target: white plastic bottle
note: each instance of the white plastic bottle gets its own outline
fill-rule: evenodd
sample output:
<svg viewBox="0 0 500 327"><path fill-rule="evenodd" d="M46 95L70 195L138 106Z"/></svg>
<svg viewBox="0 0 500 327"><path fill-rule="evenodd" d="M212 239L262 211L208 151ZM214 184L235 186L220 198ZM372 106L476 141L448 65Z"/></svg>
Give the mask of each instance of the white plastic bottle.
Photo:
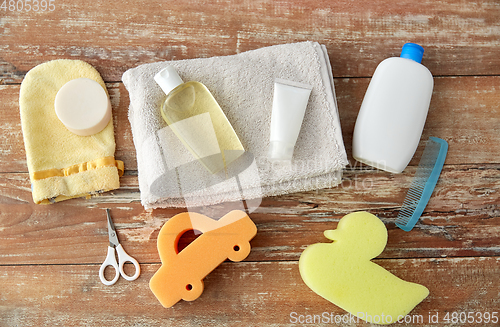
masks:
<svg viewBox="0 0 500 327"><path fill-rule="evenodd" d="M406 43L402 49L401 56L389 58L381 62L375 71L367 90L358 115L354 130L353 141L353 157L358 161L376 168L395 173L401 173L408 164L416 151L426 119L433 88L433 77L429 70L420 63L422 59L424 50L421 46L411 43Z"/></svg>

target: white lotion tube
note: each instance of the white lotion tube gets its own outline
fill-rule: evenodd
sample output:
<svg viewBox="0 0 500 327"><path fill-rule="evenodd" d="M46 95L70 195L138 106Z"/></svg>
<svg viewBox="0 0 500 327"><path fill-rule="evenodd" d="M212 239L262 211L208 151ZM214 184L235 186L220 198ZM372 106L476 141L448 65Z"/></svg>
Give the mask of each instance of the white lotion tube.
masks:
<svg viewBox="0 0 500 327"><path fill-rule="evenodd" d="M292 159L294 149L300 130L309 98L312 88L310 85L276 78L274 86L274 92L270 131L270 139L269 158L272 160L284 160L288 161Z"/></svg>

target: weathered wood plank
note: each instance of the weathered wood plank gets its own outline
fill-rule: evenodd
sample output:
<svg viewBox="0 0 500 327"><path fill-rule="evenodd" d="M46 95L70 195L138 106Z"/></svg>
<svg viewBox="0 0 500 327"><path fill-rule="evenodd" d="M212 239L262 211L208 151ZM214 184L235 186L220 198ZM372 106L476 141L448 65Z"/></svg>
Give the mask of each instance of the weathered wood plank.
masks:
<svg viewBox="0 0 500 327"><path fill-rule="evenodd" d="M446 164L494 163L500 163L500 134L492 126L500 126L500 93L497 88L500 83L500 76L489 76L487 77L455 77L435 78L435 87L421 145L410 165L417 165L426 140L431 136L441 137L449 142L449 151ZM0 92L2 99L0 103L0 111L2 115L0 141L0 172L22 172L27 171L18 104L19 86L0 86ZM107 83L113 106L116 144L116 158L124 161L126 170L136 170L136 155L128 118L129 95L122 83ZM336 79L335 83L345 147L353 167L355 164L352 155L352 135L356 119L369 79Z"/></svg>
<svg viewBox="0 0 500 327"><path fill-rule="evenodd" d="M299 315L322 315L324 311L330 317L345 315L344 311L312 292L301 280L297 262L241 263L226 262L205 278L205 289L201 297L193 302L179 302L172 308L166 309L162 307L149 289L148 282L154 272L160 267L156 264L143 264L141 275L138 280L131 282L121 279L113 286L105 286L100 283L98 276L99 265L0 266L0 321L7 326L70 326L166 326L292 326ZM379 260L374 261L402 279L423 284L430 290L430 295L410 313L410 322L402 326L437 326L429 322L429 316L438 313L440 325L444 325L444 317L447 312L498 312L500 305L498 278L500 271L500 258L449 258L445 259L413 259ZM366 323L346 324L323 321L320 325L351 326L370 326ZM498 326L491 322L478 324L484 326Z"/></svg>
<svg viewBox="0 0 500 327"><path fill-rule="evenodd" d="M403 43L410 41L424 44L426 51L424 62L435 75L481 75L500 74L500 22L500 4L495 0L472 2L455 0L425 1L373 1L354 4L350 1L262 1L210 1L201 5L195 0L178 2L148 1L134 1L121 4L99 0L89 6L87 2L81 0L63 3L56 0L54 11L36 12L3 11L0 23L0 68L0 78L6 83L18 83L29 69L46 60L61 58L82 59L97 67L107 81L120 81L123 71L142 63L163 60L182 59L233 54L270 45L311 40L326 44L331 55L334 72L339 77L371 76L377 63L390 56L398 56Z"/></svg>
<svg viewBox="0 0 500 327"><path fill-rule="evenodd" d="M500 256L500 184L499 165L446 166L435 191L419 223L409 234L394 226L394 221L403 202L415 171L415 167L408 168L408 173L395 175L367 170L346 171L344 183L337 188L266 198L251 216L258 228L258 234L252 242L253 249L248 260L254 261L273 260L297 260L306 245L319 242L327 242L323 235L323 230L336 228L338 220L344 215L350 212L366 210L379 216L386 224L389 230L389 242L381 258L462 256ZM123 185L120 189L89 200L75 199L48 206L36 205L32 203L27 174L0 174L0 262L5 264L36 263L98 263L103 259L107 239L104 208L111 208L123 245L142 262L159 262L156 247L156 238L160 228L167 219L186 209L164 209L145 212L139 201L136 176L125 175L121 180ZM221 215L230 210L227 205L217 206Z"/></svg>
<svg viewBox="0 0 500 327"><path fill-rule="evenodd" d="M340 217L352 211L366 210L379 216L390 230L387 248L375 262L402 278L428 286L432 294L411 313L414 320L405 326L460 325L444 322L445 313L479 313L499 311L500 235L500 137L496 127L500 122L500 3L496 0L475 1L448 0L400 1L260 1L138 1L118 3L101 1L56 1L54 12L18 12L0 9L0 216L0 326L14 326L127 326L294 326L291 312L303 315L341 314L345 312L310 291L299 277L297 259L308 244L327 241L322 231L335 228ZM139 201L135 152L128 117L128 93L120 81L124 70L148 62L228 55L271 45L309 40L327 45L333 69L345 146L351 162L341 187L267 198L251 216L258 228L250 256L242 263L225 262L205 279L205 292L196 302L181 302L171 309L163 309L148 288L148 281L158 268L157 235L164 222L184 209L144 210ZM104 77L112 100L117 148L115 157L125 162L126 170L120 189L89 200L76 199L45 207L32 203L18 108L19 85L27 71L39 63L59 58L82 59L93 65ZM433 135L446 139L451 144L446 164L434 194L421 220L410 234L399 230L393 223L406 194L423 149L423 141L406 172L397 175L371 170L352 161L352 131L364 93L377 63L390 56L397 56L404 42L420 42L426 50L423 62L435 76L435 89L422 141ZM120 281L110 288L100 284L97 273L106 254L107 238L104 208L110 208L124 248L141 262L142 276L135 282ZM440 323L431 324L428 316L439 313ZM479 326L498 326L494 323L474 321ZM347 326L333 322L314 325ZM230 205L218 206L221 213Z"/></svg>

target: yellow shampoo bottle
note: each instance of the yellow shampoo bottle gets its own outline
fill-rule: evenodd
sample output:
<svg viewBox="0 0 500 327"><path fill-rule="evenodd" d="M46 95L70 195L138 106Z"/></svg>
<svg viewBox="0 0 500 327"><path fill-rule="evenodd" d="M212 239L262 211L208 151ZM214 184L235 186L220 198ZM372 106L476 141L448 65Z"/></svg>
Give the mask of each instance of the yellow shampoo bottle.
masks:
<svg viewBox="0 0 500 327"><path fill-rule="evenodd" d="M173 66L167 66L155 75L154 80L168 96L161 107L161 114L164 120L184 145L203 165L208 171L214 174L220 171L243 154L245 150L233 128L217 102L205 85L199 82L191 81L184 83Z"/></svg>

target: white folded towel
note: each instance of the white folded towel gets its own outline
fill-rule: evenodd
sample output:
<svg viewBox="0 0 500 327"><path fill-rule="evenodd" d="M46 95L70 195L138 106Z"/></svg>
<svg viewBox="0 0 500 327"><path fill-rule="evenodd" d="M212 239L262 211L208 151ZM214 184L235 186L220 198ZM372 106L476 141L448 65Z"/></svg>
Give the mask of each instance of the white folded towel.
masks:
<svg viewBox="0 0 500 327"><path fill-rule="evenodd" d="M267 47L230 56L194 59L146 64L126 71L122 78L130 96L129 118L137 154L138 174L142 205L147 209L163 207L202 207L220 203L246 200L248 208L257 208L262 197L333 187L341 182L342 170L348 163L343 143L335 96L332 73L326 48L314 41ZM160 113L160 107L166 96L153 79L154 75L167 65L172 65L184 81L197 81L205 84L215 97L243 144L246 154L228 166L228 171L211 174L184 147L163 120ZM291 167L274 164L267 159L274 85L276 78L309 84L313 86L299 136L295 148Z"/></svg>

